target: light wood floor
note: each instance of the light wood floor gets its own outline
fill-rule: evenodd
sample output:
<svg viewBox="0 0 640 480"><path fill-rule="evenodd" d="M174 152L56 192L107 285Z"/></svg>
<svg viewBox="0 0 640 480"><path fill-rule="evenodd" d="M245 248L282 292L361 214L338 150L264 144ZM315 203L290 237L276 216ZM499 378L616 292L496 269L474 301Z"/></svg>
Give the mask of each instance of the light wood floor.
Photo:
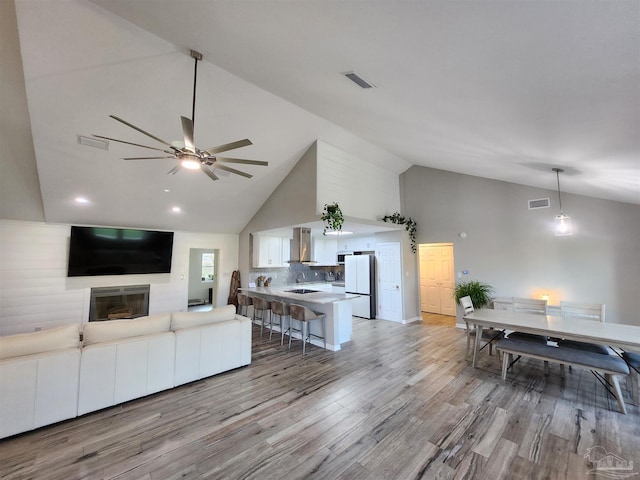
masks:
<svg viewBox="0 0 640 480"><path fill-rule="evenodd" d="M0 479L174 479L178 478L271 479L414 479L421 478L516 479L520 478L573 479L600 478L588 474L587 448L598 446L635 464L635 471L640 473L640 410L629 403L627 416L617 413L616 404L590 373L575 369L562 380L557 364L546 377L540 362L521 360L506 384L501 380L496 359L483 352L479 368L473 370L464 358L465 332L454 328L454 318L425 314L422 322L409 325L354 319L353 341L338 353L311 347L303 358L297 341L291 353L254 327L253 362L250 366L15 437L0 441ZM623 382L624 392L630 403L630 393Z"/></svg>

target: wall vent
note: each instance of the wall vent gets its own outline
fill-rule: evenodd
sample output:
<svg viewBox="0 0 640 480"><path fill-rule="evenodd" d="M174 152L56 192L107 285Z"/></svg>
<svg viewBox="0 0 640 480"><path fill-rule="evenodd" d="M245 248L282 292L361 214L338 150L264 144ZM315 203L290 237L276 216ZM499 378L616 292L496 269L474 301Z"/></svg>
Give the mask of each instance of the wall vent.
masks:
<svg viewBox="0 0 640 480"><path fill-rule="evenodd" d="M550 207L550 199L548 198L544 198L540 199L528 200L528 209L531 210L533 209L548 208Z"/></svg>
<svg viewBox="0 0 640 480"><path fill-rule="evenodd" d="M364 79L358 74L352 71L351 72L347 72L343 73L344 76L348 78L359 86L364 89L373 88L375 88L375 85L370 82L369 82Z"/></svg>
<svg viewBox="0 0 640 480"><path fill-rule="evenodd" d="M77 143L82 145L100 149L108 150L108 141L103 140L84 136L81 135L77 135Z"/></svg>

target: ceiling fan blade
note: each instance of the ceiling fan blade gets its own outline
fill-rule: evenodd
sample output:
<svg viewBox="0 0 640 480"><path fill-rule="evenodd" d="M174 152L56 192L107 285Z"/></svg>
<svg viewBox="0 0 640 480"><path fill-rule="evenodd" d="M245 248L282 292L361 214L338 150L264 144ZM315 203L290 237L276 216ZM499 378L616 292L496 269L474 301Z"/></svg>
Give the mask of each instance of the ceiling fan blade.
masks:
<svg viewBox="0 0 640 480"><path fill-rule="evenodd" d="M215 181L219 179L209 168L203 165L202 167L201 165L201 170L208 176L213 180Z"/></svg>
<svg viewBox="0 0 640 480"><path fill-rule="evenodd" d="M232 173L243 176L247 178L252 178L252 175L232 168L227 166L216 163L215 165L214 163L214 168L223 170Z"/></svg>
<svg viewBox="0 0 640 480"><path fill-rule="evenodd" d="M217 153L221 153L226 151L235 149L246 146L252 145L252 142L248 139L244 139L238 141L227 144L209 148L209 149L204 150L211 155L215 155Z"/></svg>
<svg viewBox="0 0 640 480"><path fill-rule="evenodd" d="M219 162L228 163L247 164L251 165L268 166L268 162L264 161L251 160L245 159L232 158L222 157L216 156L215 159Z"/></svg>
<svg viewBox="0 0 640 480"><path fill-rule="evenodd" d="M184 140L185 149L186 149L193 153L196 153L196 150L194 142L193 127L193 122L188 117L181 116Z"/></svg>
<svg viewBox="0 0 640 480"><path fill-rule="evenodd" d="M132 128L165 145L169 147L175 152L179 152L181 151L169 143L151 134L132 124L114 115L110 115L110 117Z"/></svg>
<svg viewBox="0 0 640 480"><path fill-rule="evenodd" d="M181 168L181 164L179 162L177 165L173 167L170 171L167 172L167 175L173 175L178 172Z"/></svg>
<svg viewBox="0 0 640 480"><path fill-rule="evenodd" d="M177 157L173 156L165 156L163 157L126 157L121 159L124 160L141 160L160 159L174 159Z"/></svg>
<svg viewBox="0 0 640 480"><path fill-rule="evenodd" d="M91 135L94 136L94 137L117 142L126 144L145 148L160 151L167 153L171 153L169 151L154 147L139 144L121 140L94 134Z"/></svg>

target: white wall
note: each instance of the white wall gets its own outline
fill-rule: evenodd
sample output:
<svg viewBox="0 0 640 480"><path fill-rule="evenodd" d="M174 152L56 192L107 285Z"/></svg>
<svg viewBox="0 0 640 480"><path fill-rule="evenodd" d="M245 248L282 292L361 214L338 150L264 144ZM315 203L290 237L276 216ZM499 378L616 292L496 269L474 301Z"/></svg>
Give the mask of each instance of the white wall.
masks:
<svg viewBox="0 0 640 480"><path fill-rule="evenodd" d="M390 169L375 165L356 155L344 151L322 141L317 141L317 192L316 209L317 213L322 213L324 205L337 202L341 207L342 212L345 216L377 221L381 217L400 210L400 198L398 174Z"/></svg>
<svg viewBox="0 0 640 480"><path fill-rule="evenodd" d="M403 213L415 219L418 225L418 243L454 242L455 272L469 271L466 278L484 281L494 286L496 296L513 296L528 297L548 293L552 305L561 300L606 303L606 322L640 325L640 206L576 195L562 194L563 211L573 219L574 235L569 237L554 237L552 230L553 217L558 213L557 192L422 167L412 167L401 176ZM551 209L528 210L527 200L551 197ZM462 231L468 234L463 240L459 235Z"/></svg>
<svg viewBox="0 0 640 480"><path fill-rule="evenodd" d="M238 268L238 236L233 234L209 234L185 232L175 232L173 250L171 274L101 276L67 278L68 249L70 226L7 220L0 220L0 335L32 331L38 326L44 329L65 324L87 322L89 309L90 289L94 287L120 285L150 284L149 314L186 310L188 297L189 252L191 248L217 249L220 274L217 305L226 305L232 272Z"/></svg>

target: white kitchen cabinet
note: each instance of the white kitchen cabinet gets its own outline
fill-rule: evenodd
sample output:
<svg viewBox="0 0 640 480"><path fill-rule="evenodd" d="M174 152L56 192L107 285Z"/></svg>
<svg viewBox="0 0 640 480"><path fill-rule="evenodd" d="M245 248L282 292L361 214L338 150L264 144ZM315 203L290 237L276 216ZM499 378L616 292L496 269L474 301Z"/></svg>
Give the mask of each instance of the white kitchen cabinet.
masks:
<svg viewBox="0 0 640 480"><path fill-rule="evenodd" d="M254 235L253 252L253 267L263 268L268 267L281 267L288 266L287 262L290 258L290 239L271 235Z"/></svg>
<svg viewBox="0 0 640 480"><path fill-rule="evenodd" d="M353 237L350 236L346 238L341 238L338 245L338 250L355 251L375 251L377 244L377 242L374 236Z"/></svg>
<svg viewBox="0 0 640 480"><path fill-rule="evenodd" d="M337 257L338 244L337 239L333 238L318 237L314 239L313 248L313 259L317 265L337 265Z"/></svg>

